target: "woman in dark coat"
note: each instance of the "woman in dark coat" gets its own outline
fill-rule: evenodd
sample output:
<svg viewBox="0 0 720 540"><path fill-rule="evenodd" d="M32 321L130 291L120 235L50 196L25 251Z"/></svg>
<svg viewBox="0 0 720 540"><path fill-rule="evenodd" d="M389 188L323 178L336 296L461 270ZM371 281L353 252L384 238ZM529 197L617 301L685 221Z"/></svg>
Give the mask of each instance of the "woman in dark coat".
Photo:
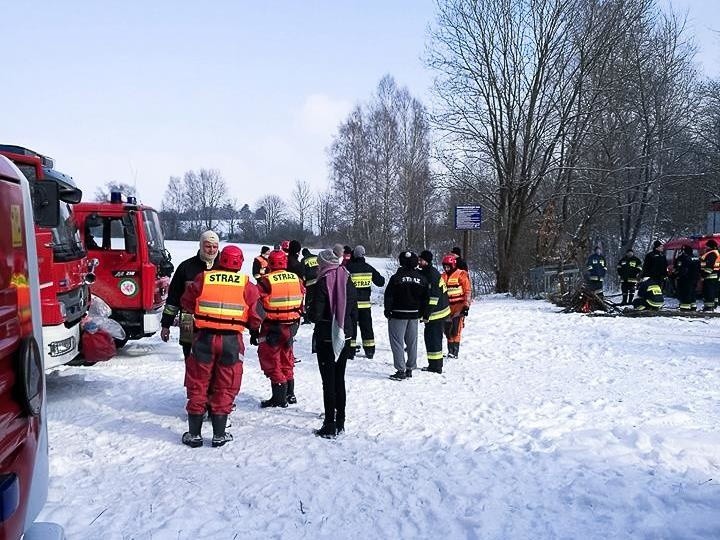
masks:
<svg viewBox="0 0 720 540"><path fill-rule="evenodd" d="M317 356L319 368L322 380L325 415L322 427L314 432L320 437L331 438L344 431L346 398L345 379L345 371L347 360L351 353L350 341L358 320L357 307L357 293L345 267L340 265L340 259L330 250L323 250L318 255L318 279L307 301L308 317L314 324L313 349Z"/></svg>

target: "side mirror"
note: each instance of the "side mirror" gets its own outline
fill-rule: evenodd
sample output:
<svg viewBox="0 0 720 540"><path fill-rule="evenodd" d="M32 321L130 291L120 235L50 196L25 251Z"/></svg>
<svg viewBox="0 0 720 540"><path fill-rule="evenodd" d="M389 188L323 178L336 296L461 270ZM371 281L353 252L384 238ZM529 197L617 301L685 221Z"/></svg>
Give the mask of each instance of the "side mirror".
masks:
<svg viewBox="0 0 720 540"><path fill-rule="evenodd" d="M35 223L42 227L53 228L57 226L60 220L59 203L59 188L57 183L53 181L35 181L33 184L33 195L32 199L33 203L34 219Z"/></svg>

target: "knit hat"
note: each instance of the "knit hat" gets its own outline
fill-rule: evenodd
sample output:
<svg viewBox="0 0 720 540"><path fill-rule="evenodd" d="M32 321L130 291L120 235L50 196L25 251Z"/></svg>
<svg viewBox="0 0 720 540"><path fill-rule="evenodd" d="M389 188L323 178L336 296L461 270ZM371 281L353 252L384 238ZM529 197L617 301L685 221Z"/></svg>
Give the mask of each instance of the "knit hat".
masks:
<svg viewBox="0 0 720 540"><path fill-rule="evenodd" d="M289 246L288 253L292 255L296 255L300 253L301 247L301 243L297 240L292 240L289 242Z"/></svg>
<svg viewBox="0 0 720 540"><path fill-rule="evenodd" d="M353 252L353 256L356 258L361 258L365 256L365 250L364 246L360 245L358 245L354 248Z"/></svg>
<svg viewBox="0 0 720 540"><path fill-rule="evenodd" d="M332 247L332 252L338 257L342 257L343 253L343 249L344 249L342 244L337 243Z"/></svg>
<svg viewBox="0 0 720 540"><path fill-rule="evenodd" d="M261 251L260 252L262 255L266 255L271 249L269 246L265 246L265 245L261 247Z"/></svg>
<svg viewBox="0 0 720 540"><path fill-rule="evenodd" d="M326 249L318 252L318 264L320 268L335 266L339 265L340 261L339 257L331 250Z"/></svg>
<svg viewBox="0 0 720 540"><path fill-rule="evenodd" d="M451 253L453 253L460 257L462 253L461 250L461 248L457 246L456 246L451 249Z"/></svg>
<svg viewBox="0 0 720 540"><path fill-rule="evenodd" d="M419 258L425 261L429 264L431 264L433 259L433 254L428 250L424 250L419 254Z"/></svg>
<svg viewBox="0 0 720 540"><path fill-rule="evenodd" d="M311 253L308 248L302 248L301 252L304 258L305 257L309 257L311 254Z"/></svg>
<svg viewBox="0 0 720 540"><path fill-rule="evenodd" d="M219 239L218 234L211 230L207 230L201 234L199 242L201 249L204 242L208 241L219 245Z"/></svg>
<svg viewBox="0 0 720 540"><path fill-rule="evenodd" d="M710 239L706 242L706 246L712 249L714 249L718 247L717 243L714 239Z"/></svg>
<svg viewBox="0 0 720 540"><path fill-rule="evenodd" d="M653 249L655 249L662 246L662 242L658 240L655 240L653 243Z"/></svg>
<svg viewBox="0 0 720 540"><path fill-rule="evenodd" d="M399 262L402 267L411 269L416 267L418 263L418 256L413 252L409 251L405 251L400 253L399 257Z"/></svg>

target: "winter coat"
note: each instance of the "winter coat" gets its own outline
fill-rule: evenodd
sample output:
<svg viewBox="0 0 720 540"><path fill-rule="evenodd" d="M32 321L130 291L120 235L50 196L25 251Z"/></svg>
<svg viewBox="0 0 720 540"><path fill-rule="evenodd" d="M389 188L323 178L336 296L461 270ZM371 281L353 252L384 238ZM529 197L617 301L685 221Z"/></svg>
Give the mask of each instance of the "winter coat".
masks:
<svg viewBox="0 0 720 540"><path fill-rule="evenodd" d="M586 276L589 281L597 281L602 282L606 274L606 261L604 256L593 253L588 258L586 265Z"/></svg>
<svg viewBox="0 0 720 540"><path fill-rule="evenodd" d="M664 252L658 251L654 249L646 255L643 264L643 276L661 282L667 277L667 261Z"/></svg>
<svg viewBox="0 0 720 540"><path fill-rule="evenodd" d="M430 284L424 275L417 270L401 267L390 279L384 294L384 313L387 318L404 319L428 319L430 312Z"/></svg>
<svg viewBox="0 0 720 540"><path fill-rule="evenodd" d="M266 274L268 270L268 263L267 258L262 256L263 255L259 255L253 259L253 263L252 270L252 274L256 281Z"/></svg>
<svg viewBox="0 0 720 540"><path fill-rule="evenodd" d="M698 256L681 253L675 261L674 265L673 274L680 282L692 284L694 286L700 278L700 260Z"/></svg>
<svg viewBox="0 0 720 540"><path fill-rule="evenodd" d="M302 262L304 269L303 273L306 287L310 287L314 285L316 281L319 269L318 263L318 259L317 255L312 255L312 254L303 258L301 262Z"/></svg>
<svg viewBox="0 0 720 540"><path fill-rule="evenodd" d="M660 309L663 305L664 299L661 282L651 279L646 279L638 285L637 295L633 303L634 307L641 310L645 309L656 310Z"/></svg>
<svg viewBox="0 0 720 540"><path fill-rule="evenodd" d="M718 269L720 266L720 254L716 249L712 249L703 254L700 258L701 271L704 279L718 279Z"/></svg>
<svg viewBox="0 0 720 540"><path fill-rule="evenodd" d="M447 318L450 314L450 310L446 284L439 271L433 266L429 264L427 266L420 268L420 272L427 280L430 285L430 295L429 299L430 309L429 321L441 321Z"/></svg>
<svg viewBox="0 0 720 540"><path fill-rule="evenodd" d="M287 270L297 275L301 280L305 280L305 267L302 262L299 261L297 254L289 254L288 257Z"/></svg>
<svg viewBox="0 0 720 540"><path fill-rule="evenodd" d="M636 283L639 281L639 277L643 269L641 260L635 256L625 256L617 263L617 272L618 276L622 282L631 283Z"/></svg>
<svg viewBox="0 0 720 540"><path fill-rule="evenodd" d="M313 340L316 343L321 341L332 342L332 316L326 281L325 277L320 277L314 286L308 289L306 299L306 315L309 320L314 323ZM357 292L352 280L348 278L346 288L346 303L345 318L343 326L346 334L346 341L351 339L353 332L357 325L358 318L357 301Z"/></svg>
<svg viewBox="0 0 720 540"><path fill-rule="evenodd" d="M206 263L197 255L196 255L180 263L174 273L169 286L168 295L161 320L161 327L168 328L173 324L175 318L180 310L181 302L181 298L188 284L194 281L197 276L208 269ZM216 257L212 268L216 268L219 257Z"/></svg>
<svg viewBox="0 0 720 540"><path fill-rule="evenodd" d="M378 287L385 286L385 278L375 268L365 261L365 257L353 257L346 266L356 287L358 294L358 308L363 309L370 308L371 286L373 284Z"/></svg>

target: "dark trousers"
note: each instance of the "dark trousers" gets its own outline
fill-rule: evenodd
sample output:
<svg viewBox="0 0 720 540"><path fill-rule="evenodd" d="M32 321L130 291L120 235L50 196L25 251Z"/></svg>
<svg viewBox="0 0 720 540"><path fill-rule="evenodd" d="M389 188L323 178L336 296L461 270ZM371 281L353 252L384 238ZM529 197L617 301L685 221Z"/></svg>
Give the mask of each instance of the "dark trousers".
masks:
<svg viewBox="0 0 720 540"><path fill-rule="evenodd" d="M346 345L336 362L331 342L321 341L316 344L316 352L322 381L325 416L325 423L335 422L344 423L345 417L346 396L345 377L345 370L350 347Z"/></svg>
<svg viewBox="0 0 720 540"><path fill-rule="evenodd" d="M373 356L375 351L374 331L372 324L372 317L371 308L358 308L358 319L359 333L356 327L354 334L354 337L351 343L351 346L358 346L361 344L364 350L366 356ZM358 334L361 336L362 342L360 343L357 338Z"/></svg>
<svg viewBox="0 0 720 540"><path fill-rule="evenodd" d="M428 363L428 370L441 372L443 365L443 352L444 322L441 318L440 320L426 322L424 326L424 339Z"/></svg>
<svg viewBox="0 0 720 540"><path fill-rule="evenodd" d="M678 278L677 283L677 297L679 301L679 306L680 310L690 310L694 311L696 308L696 304L695 300L696 296L696 283L687 279Z"/></svg>
<svg viewBox="0 0 720 540"><path fill-rule="evenodd" d="M621 284L622 300L622 304L631 304L633 300L635 294L637 283L635 282L622 281Z"/></svg>
<svg viewBox="0 0 720 540"><path fill-rule="evenodd" d="M705 278L703 281L703 290L704 310L715 310L716 304L718 293L718 278Z"/></svg>

